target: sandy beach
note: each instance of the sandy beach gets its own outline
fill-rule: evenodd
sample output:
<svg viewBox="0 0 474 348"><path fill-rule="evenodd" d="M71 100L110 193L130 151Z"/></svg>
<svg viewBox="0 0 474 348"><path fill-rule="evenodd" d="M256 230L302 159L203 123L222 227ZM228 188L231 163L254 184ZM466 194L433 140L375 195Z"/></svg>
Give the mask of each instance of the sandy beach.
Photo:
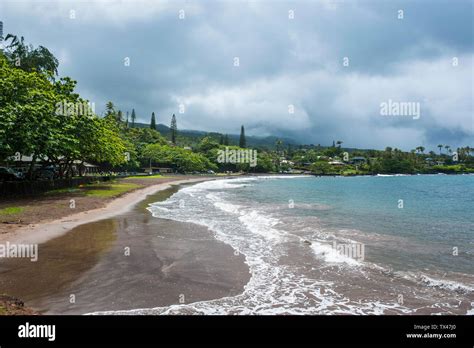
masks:
<svg viewBox="0 0 474 348"><path fill-rule="evenodd" d="M242 255L235 255L231 247L216 240L208 229L198 225L154 218L146 209L148 204L165 199L178 190L181 184L189 185L209 178L193 178L157 184L135 191L113 200L102 208L81 212L61 219L18 228L15 232L1 235L0 243L38 243L39 257L37 262L32 262L28 259L4 259L0 261L0 292L19 298L24 301L26 306L44 314L83 314L97 311L122 310L146 308L214 299L241 293L250 276L248 268Z"/></svg>
<svg viewBox="0 0 474 348"><path fill-rule="evenodd" d="M130 210L136 204L144 199L149 195L168 188L174 185L197 182L212 179L210 178L202 178L184 179L175 178L164 180L164 182L156 184L137 190L130 192L107 203L105 207L89 210L87 210L50 221L46 220L36 224L32 224L11 230L8 233L0 234L0 243L4 243L8 241L11 243L23 243L36 244L43 243L51 239L62 235L77 226L95 221L112 217Z"/></svg>

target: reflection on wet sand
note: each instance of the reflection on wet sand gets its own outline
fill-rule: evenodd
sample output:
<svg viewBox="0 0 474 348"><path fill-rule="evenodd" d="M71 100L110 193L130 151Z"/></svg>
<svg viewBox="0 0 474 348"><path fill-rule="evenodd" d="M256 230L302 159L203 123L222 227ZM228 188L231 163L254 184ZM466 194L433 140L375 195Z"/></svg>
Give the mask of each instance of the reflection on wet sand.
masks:
<svg viewBox="0 0 474 348"><path fill-rule="evenodd" d="M39 245L38 250L38 261L32 262L28 259L17 258L13 259L5 259L0 261L0 293L10 294L27 302L31 301L38 302L44 297L60 292L97 263L103 254L109 250L116 238L117 222L111 219L95 222L77 227L64 235Z"/></svg>
<svg viewBox="0 0 474 348"><path fill-rule="evenodd" d="M39 262L33 263L28 260L10 259L0 263L0 292L22 299L30 307L45 314L81 314L98 311L146 308L206 300L239 294L251 276L242 255L235 255L231 247L216 240L208 229L197 225L154 218L146 208L148 204L166 199L180 188L175 186L147 197L130 211L112 218L79 226L65 235L39 245ZM70 301L73 294L74 303Z"/></svg>

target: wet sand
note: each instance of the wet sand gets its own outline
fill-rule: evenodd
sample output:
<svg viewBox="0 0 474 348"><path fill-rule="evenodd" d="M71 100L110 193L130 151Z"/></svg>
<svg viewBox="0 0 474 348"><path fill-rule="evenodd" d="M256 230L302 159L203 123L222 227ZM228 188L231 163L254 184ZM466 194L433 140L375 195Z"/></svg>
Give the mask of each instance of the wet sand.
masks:
<svg viewBox="0 0 474 348"><path fill-rule="evenodd" d="M0 259L0 293L5 293L22 299L26 305L44 314L83 314L92 312L156 307L207 300L236 295L242 292L250 277L249 270L242 255L235 255L231 247L214 239L212 232L201 226L155 218L145 209L149 203L165 199L178 190L178 185L149 196L130 210L114 217L77 226L67 233L39 245L39 258L36 263L26 259Z"/></svg>
<svg viewBox="0 0 474 348"><path fill-rule="evenodd" d="M42 243L66 233L75 227L90 222L97 221L112 217L118 214L127 212L147 196L170 187L173 185L191 183L215 179L215 177L203 177L175 176L156 180L150 179L132 180L148 184L143 188L135 190L118 197L114 198L103 206L98 206L97 202L89 197L77 197L69 194L64 202L64 197L58 200L53 198L53 205L41 210L44 216L39 222L26 225L13 225L5 231L4 226L0 226L0 243L10 242L19 244L24 243ZM70 214L71 208L66 209L67 213L64 212L64 206L69 207L69 200L72 196L77 202L79 212L74 214ZM49 216L56 216L55 218L49 218ZM57 216L58 210L61 213Z"/></svg>

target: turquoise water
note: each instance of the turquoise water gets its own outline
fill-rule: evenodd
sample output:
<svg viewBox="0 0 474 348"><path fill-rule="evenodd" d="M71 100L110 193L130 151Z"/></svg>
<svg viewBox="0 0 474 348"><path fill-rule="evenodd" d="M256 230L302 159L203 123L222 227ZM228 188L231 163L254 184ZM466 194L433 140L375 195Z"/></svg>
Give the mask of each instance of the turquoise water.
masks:
<svg viewBox="0 0 474 348"><path fill-rule="evenodd" d="M165 201L151 204L148 209L155 217L203 225L213 231L215 238L231 246L235 255L243 254L252 276L241 295L191 304L131 311L135 313L161 314L474 314L473 238L474 234L473 208L474 176L421 176L320 177L306 176L274 176L242 177L204 182L182 188Z"/></svg>
<svg viewBox="0 0 474 348"><path fill-rule="evenodd" d="M295 217L316 216L320 219L322 228L329 229L335 233L342 229L355 229L367 236L366 258L370 261L381 262L400 270L407 269L434 269L474 274L474 175L419 175L417 176L337 177L312 177L293 179L268 180L262 181L257 185L250 186L240 189L239 198L263 204L293 204L293 210L283 210L282 214L291 215ZM397 237L390 242L379 246L376 241L370 243L370 234L376 234ZM322 205L323 209L311 210L311 204Z"/></svg>

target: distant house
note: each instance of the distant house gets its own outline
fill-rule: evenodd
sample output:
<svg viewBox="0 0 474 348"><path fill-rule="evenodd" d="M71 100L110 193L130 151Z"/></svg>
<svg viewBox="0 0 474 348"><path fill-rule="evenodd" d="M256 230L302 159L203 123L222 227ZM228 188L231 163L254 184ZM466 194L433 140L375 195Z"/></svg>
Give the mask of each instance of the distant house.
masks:
<svg viewBox="0 0 474 348"><path fill-rule="evenodd" d="M365 164L367 161L368 160L364 157L358 156L356 156L352 158L351 163L355 164L356 165Z"/></svg>
<svg viewBox="0 0 474 348"><path fill-rule="evenodd" d="M294 164L294 162L284 159L280 161L280 164L286 164L290 166L293 166Z"/></svg>
<svg viewBox="0 0 474 348"><path fill-rule="evenodd" d="M436 161L432 158L426 158L425 161L427 164L431 166L436 164Z"/></svg>
<svg viewBox="0 0 474 348"><path fill-rule="evenodd" d="M192 148L188 146L184 146L183 149L188 150L192 150Z"/></svg>
<svg viewBox="0 0 474 348"><path fill-rule="evenodd" d="M78 160L73 160L71 167L74 175L92 175L99 174L100 170L99 166L84 161ZM19 157L11 156L5 160L14 162L13 166L17 171L25 173L27 172L30 166L33 161L33 156L21 155ZM43 167L48 165L49 168L57 167L57 163L55 164L48 164L48 156L40 156L35 159L33 167L35 170ZM59 159L61 162L64 156L60 156ZM65 164L62 161L61 164Z"/></svg>
<svg viewBox="0 0 474 348"><path fill-rule="evenodd" d="M149 174L150 175L154 174L155 173L161 173L159 174L166 173L173 173L173 169L172 168L162 167L153 166L151 167L143 167L144 172Z"/></svg>
<svg viewBox="0 0 474 348"><path fill-rule="evenodd" d="M173 173L173 169L171 168L167 168L159 167L161 168L157 168L157 171L160 173Z"/></svg>
<svg viewBox="0 0 474 348"><path fill-rule="evenodd" d="M92 175L99 174L100 170L100 167L96 165L81 161L77 160L73 161L73 169L75 174L90 175Z"/></svg>
<svg viewBox="0 0 474 348"><path fill-rule="evenodd" d="M333 166L342 166L346 165L342 162L338 160L332 160L334 161L330 161L327 163Z"/></svg>

